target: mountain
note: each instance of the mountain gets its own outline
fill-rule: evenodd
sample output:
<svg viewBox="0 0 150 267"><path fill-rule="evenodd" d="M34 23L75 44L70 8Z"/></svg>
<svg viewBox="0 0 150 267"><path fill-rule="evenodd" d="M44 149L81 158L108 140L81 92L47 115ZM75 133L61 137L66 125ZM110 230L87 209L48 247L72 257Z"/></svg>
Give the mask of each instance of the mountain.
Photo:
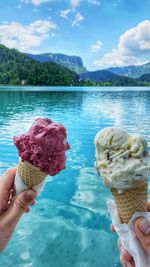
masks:
<svg viewBox="0 0 150 267"><path fill-rule="evenodd" d="M150 72L149 74L145 74L139 77L137 80L143 82L150 82Z"/></svg>
<svg viewBox="0 0 150 267"><path fill-rule="evenodd" d="M79 75L81 80L90 80L98 82L99 81L108 81L116 79L116 77L117 77L119 76L115 74L110 72L111 71L103 70L99 70L95 71L90 71Z"/></svg>
<svg viewBox="0 0 150 267"><path fill-rule="evenodd" d="M70 56L58 53L45 53L41 54L36 54L38 55L30 54L25 54L28 56L32 59L41 62L54 62L68 68L69 69L76 72L77 74L82 73L87 71L85 67L83 65L82 59L80 57L76 56Z"/></svg>
<svg viewBox="0 0 150 267"><path fill-rule="evenodd" d="M113 73L107 70L100 70L96 71L93 71L84 73L79 75L81 81L90 81L103 83L104 82L109 82L113 84L111 85L136 85L136 81L135 80L128 77L121 76Z"/></svg>
<svg viewBox="0 0 150 267"><path fill-rule="evenodd" d="M14 49L10 49L4 46L5 45L0 45L0 84L21 85L19 84L25 85L23 84L32 85L74 85L78 84L78 75L74 72L62 66L52 62L42 63L35 61L31 59L26 55Z"/></svg>
<svg viewBox="0 0 150 267"><path fill-rule="evenodd" d="M47 53L44 59L43 54L35 56L39 56L40 60L35 59L33 54L33 58L29 57L29 54L25 54L18 51L14 49L10 49L4 46L5 45L0 45L0 84L15 85L47 85L54 86L58 85L62 86L77 85L85 85L98 86L102 85L119 86L137 86L135 85L143 86L141 85L150 86L150 70L148 71L150 67L150 63L145 64L141 66L133 66L118 68L110 68L114 71L123 70L129 71L129 68L135 71L138 67L138 73L142 72L147 71L149 73L140 75L139 77L135 79L125 76L117 74L109 70L87 71L78 75L73 71L67 68L60 64L53 62L47 62ZM56 54L60 56L53 58L58 58L62 60L64 57L64 62L68 61L69 62L81 68L84 68L81 57L72 57L60 54Z"/></svg>
<svg viewBox="0 0 150 267"><path fill-rule="evenodd" d="M150 72L150 62L142 65L136 66L134 66L134 65L122 67L116 67L108 68L107 70L115 74L121 75L133 78L137 78L145 74L149 74Z"/></svg>

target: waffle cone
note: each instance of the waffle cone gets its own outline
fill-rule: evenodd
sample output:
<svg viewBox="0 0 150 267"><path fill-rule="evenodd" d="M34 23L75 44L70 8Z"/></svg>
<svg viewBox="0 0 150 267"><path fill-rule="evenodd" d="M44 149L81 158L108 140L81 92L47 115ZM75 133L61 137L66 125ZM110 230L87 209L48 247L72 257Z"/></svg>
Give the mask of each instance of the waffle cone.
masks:
<svg viewBox="0 0 150 267"><path fill-rule="evenodd" d="M18 164L18 173L20 177L23 182L28 188L32 188L38 185L43 182L47 174L39 170L40 169L25 161L24 163L21 159Z"/></svg>
<svg viewBox="0 0 150 267"><path fill-rule="evenodd" d="M121 222L124 223L128 223L131 218L135 212L143 212L147 211L147 196L148 186L148 182L144 183L143 183L136 187L131 189L125 190L123 193L119 194L117 189L113 188L112 187L111 192L113 196L120 218Z"/></svg>

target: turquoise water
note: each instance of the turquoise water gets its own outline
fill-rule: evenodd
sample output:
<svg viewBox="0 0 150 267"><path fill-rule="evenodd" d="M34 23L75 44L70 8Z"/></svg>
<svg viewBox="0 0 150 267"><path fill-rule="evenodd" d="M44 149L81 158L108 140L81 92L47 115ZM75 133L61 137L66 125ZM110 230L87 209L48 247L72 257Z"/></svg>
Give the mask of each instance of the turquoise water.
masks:
<svg viewBox="0 0 150 267"><path fill-rule="evenodd" d="M109 192L102 184L94 168L94 149L93 140L96 133L99 129L108 126L114 126L121 127L132 133L139 133L145 136L150 146L150 88L73 88L25 87L0 87L0 123L1 127L0 134L0 173L2 173L8 168L12 166L16 166L18 159L17 152L12 142L12 136L20 134L27 130L30 126L33 120L38 117L47 117L64 124L67 129L68 138L71 148L67 153L67 160L66 169L56 176L52 178L48 177L44 192L37 198L37 203L29 214L24 214L9 244L0 257L0 266L33 267L120 267L117 245L117 236L110 233L109 226L111 221L106 208L106 200L111 196Z"/></svg>

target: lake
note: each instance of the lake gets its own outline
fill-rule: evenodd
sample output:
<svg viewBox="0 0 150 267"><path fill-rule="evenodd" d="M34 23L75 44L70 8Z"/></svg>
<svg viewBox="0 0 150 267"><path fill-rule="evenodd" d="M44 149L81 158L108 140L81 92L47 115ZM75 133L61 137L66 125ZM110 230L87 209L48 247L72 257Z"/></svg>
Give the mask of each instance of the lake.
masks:
<svg viewBox="0 0 150 267"><path fill-rule="evenodd" d="M13 136L26 132L35 118L42 117L48 117L55 121L62 123L67 128L68 140L71 148L67 153L67 158L66 169L54 177L48 177L45 188L41 195L37 198L37 202L29 214L24 214L9 244L0 257L0 266L11 267L83 267L120 267L117 245L117 235L110 233L109 227L111 222L106 206L107 199L111 198L111 194L103 185L94 167L95 155L95 150L93 142L96 133L104 127L111 126L121 127L131 133L139 133L145 136L150 147L150 88L126 88L120 87L116 88L66 87L0 87L0 123L1 127L0 134L0 172L1 174L8 168L16 165L18 161L17 151L12 141Z"/></svg>

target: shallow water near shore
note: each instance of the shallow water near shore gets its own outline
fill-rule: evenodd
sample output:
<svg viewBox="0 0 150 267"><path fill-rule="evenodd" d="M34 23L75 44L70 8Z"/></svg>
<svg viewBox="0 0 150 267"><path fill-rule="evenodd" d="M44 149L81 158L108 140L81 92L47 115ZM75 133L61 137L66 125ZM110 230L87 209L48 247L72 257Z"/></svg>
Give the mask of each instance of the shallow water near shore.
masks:
<svg viewBox="0 0 150 267"><path fill-rule="evenodd" d="M112 126L121 127L131 133L137 133L145 136L150 148L150 88L113 88L109 87L105 88L95 88L45 87L0 87L0 124L1 128L0 133L0 173L2 174L7 168L16 166L18 160L17 151L12 141L12 137L27 131L35 118L42 117L48 117L55 121L62 123L67 128L68 142L72 148L66 152L67 158L66 169L54 177L48 177L45 188L41 195L37 198L37 202L30 213L24 215L19 223L13 236L7 247L0 255L0 266L33 267L120 267L117 245L117 236L110 233L109 226L111 221L107 211L106 200L112 196L107 189L103 185L94 168L95 152L93 140L97 131L105 127Z"/></svg>

